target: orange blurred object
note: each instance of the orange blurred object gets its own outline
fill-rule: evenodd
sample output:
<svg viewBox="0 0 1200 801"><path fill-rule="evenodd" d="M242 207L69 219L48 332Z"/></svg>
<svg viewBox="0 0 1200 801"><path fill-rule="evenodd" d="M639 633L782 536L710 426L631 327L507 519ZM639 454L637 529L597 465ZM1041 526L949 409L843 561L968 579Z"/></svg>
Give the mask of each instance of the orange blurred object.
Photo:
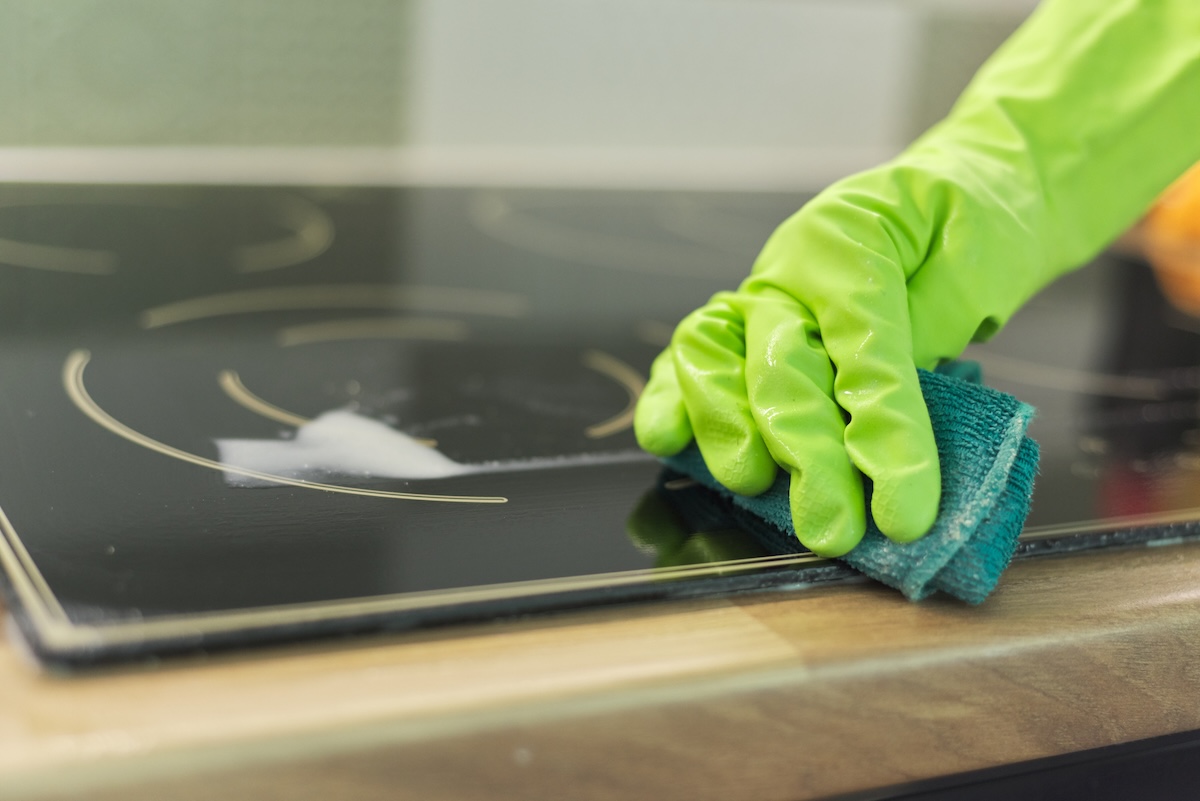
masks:
<svg viewBox="0 0 1200 801"><path fill-rule="evenodd" d="M1167 189L1147 214L1141 225L1140 236L1143 252L1153 268L1160 286L1170 302L1180 310L1194 316L1200 316L1200 164L1196 164Z"/></svg>

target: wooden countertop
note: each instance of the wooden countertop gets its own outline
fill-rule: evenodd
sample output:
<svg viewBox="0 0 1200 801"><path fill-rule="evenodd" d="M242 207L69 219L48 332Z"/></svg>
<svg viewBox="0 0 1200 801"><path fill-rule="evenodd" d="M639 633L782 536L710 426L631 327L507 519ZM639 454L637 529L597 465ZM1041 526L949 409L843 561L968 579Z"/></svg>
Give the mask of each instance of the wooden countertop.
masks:
<svg viewBox="0 0 1200 801"><path fill-rule="evenodd" d="M1033 559L1013 565L988 603L976 608L941 599L912 605L890 590L866 584L710 601L645 605L414 635L265 650L64 678L38 673L11 642L0 648L0 798L188 799L283 797L294 799L489 799L646 797L660 799L800 799L875 787L1200 728L1200 544Z"/></svg>

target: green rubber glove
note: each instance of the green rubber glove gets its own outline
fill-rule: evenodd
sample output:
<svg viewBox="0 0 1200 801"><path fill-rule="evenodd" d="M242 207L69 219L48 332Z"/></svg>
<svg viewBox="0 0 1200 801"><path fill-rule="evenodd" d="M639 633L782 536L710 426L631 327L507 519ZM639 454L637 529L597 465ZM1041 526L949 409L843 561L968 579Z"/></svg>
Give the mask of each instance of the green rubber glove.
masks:
<svg viewBox="0 0 1200 801"><path fill-rule="evenodd" d="M864 474L873 481L872 514L882 532L900 542L925 534L936 517L940 490L938 459L915 368L931 368L995 333L1026 300L1060 274L1088 260L1141 214L1160 191L1200 156L1200 2L1196 0L1047 0L980 71L948 116L895 160L832 185L779 227L736 292L721 293L681 322L668 348L655 362L634 422L641 447L660 456L672 455L695 439L714 476L733 491L754 495L770 487L779 464L791 473L791 510L800 541L819 555L838 556L855 547L865 531Z"/></svg>

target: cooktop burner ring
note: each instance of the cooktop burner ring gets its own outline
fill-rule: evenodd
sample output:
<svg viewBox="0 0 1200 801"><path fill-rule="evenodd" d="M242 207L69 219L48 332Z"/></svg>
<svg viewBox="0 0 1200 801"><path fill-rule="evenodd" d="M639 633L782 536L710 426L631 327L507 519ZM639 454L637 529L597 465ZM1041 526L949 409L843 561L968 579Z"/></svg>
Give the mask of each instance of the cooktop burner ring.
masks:
<svg viewBox="0 0 1200 801"><path fill-rule="evenodd" d="M142 447L174 459L227 474L234 474L261 481L329 492L378 498L453 503L506 503L508 499L501 496L460 496L402 492L351 487L297 479L242 467L206 458L166 444L145 435L117 420L97 404L88 392L83 380L84 370L91 358L90 352L81 349L71 352L63 366L62 378L65 391L76 408L98 425L113 434Z"/></svg>
<svg viewBox="0 0 1200 801"><path fill-rule="evenodd" d="M288 232L285 236L261 242L237 245L229 257L236 272L253 273L272 271L305 263L325 253L335 240L334 222L320 205L298 193L279 191L260 199L266 221ZM117 272L120 259L118 252L102 248L66 246L26 241L0 235L0 262L35 270L95 276L112 276ZM165 189L149 191L139 189L114 196L95 194L72 198L70 205L188 210L192 207L185 192ZM52 207L67 205L62 197L52 191L42 196L29 196L0 202L0 209Z"/></svg>

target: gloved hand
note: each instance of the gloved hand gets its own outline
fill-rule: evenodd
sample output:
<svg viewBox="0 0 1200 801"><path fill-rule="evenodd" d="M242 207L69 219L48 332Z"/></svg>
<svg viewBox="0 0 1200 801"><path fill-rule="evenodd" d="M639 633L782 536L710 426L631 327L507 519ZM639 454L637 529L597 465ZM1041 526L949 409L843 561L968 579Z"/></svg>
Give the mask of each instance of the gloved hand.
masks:
<svg viewBox="0 0 1200 801"><path fill-rule="evenodd" d="M1167 184L1200 157L1200 3L1195 0L1119 0L1105 3L1047 0L981 70L948 117L889 164L838 182L811 201L776 230L738 291L719 294L679 324L670 346L655 361L634 422L640 445L657 456L672 455L695 439L713 475L733 491L754 495L770 487L779 464L790 472L793 521L801 542L820 555L839 556L855 546L866 529L862 474L873 481L872 514L882 532L904 542L925 534L936 517L940 490L938 458L915 370L957 356L969 342L989 338L1035 292L1068 269L1083 263L1132 222Z"/></svg>

